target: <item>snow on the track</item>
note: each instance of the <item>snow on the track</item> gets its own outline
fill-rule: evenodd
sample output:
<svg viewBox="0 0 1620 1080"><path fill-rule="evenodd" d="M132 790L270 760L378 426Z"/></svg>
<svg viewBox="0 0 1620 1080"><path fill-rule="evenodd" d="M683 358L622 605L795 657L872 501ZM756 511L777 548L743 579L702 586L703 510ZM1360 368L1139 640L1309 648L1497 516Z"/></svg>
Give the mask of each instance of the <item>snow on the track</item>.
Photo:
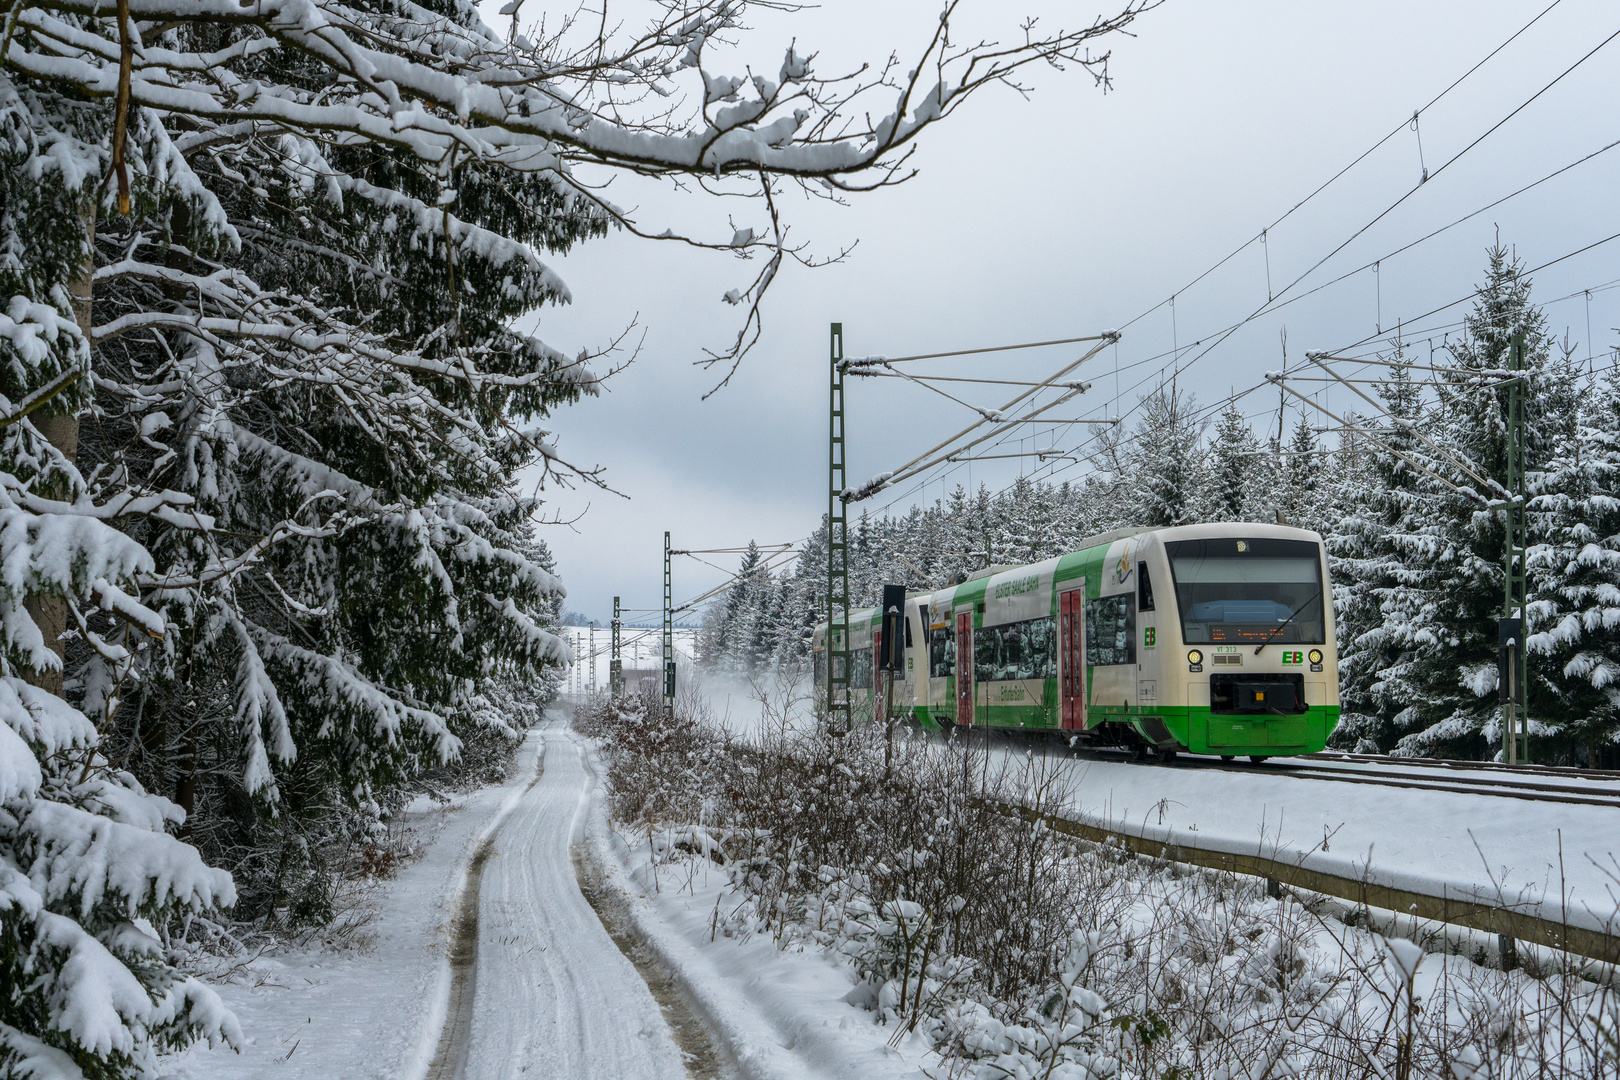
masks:
<svg viewBox="0 0 1620 1080"><path fill-rule="evenodd" d="M1515 798L1363 785L1276 775L1290 767L1281 759L1241 772L1198 767L1196 762L1170 767L1137 764L1101 755L1067 757L1061 747L1014 743L997 744L992 752L1006 760L1039 753L1053 756L1073 790L1070 803L1079 818L1107 828L1131 832L1184 847L1264 854L1320 870L1413 890L1495 900L1499 895L1529 913L1557 919L1565 896L1571 923L1598 929L1620 923L1620 808L1532 802Z"/></svg>
<svg viewBox="0 0 1620 1080"><path fill-rule="evenodd" d="M589 779L572 736L557 725L529 735L510 781L442 807L423 800L406 812L407 822L429 836L422 855L377 889L363 945L328 949L319 944L256 958L217 988L243 1024L244 1051L194 1049L165 1063L173 1080L242 1080L269 1076L356 1080L415 1080L425 1075L439 1045L451 983L448 955L450 929L472 855L486 837L495 836L482 876L474 1008L462 1079L528 1076L668 1080L686 1076L679 1053L649 991L580 895L569 858L569 843L587 800Z"/></svg>

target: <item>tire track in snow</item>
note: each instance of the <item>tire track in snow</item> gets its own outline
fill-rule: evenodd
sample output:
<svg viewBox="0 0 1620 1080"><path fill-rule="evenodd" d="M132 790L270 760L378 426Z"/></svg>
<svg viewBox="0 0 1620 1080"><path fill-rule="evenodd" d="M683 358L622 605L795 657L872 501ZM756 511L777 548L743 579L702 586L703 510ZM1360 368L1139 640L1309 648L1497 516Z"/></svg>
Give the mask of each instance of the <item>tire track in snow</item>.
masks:
<svg viewBox="0 0 1620 1080"><path fill-rule="evenodd" d="M469 863L466 878L457 897L451 931L449 957L451 980L446 1015L434 1056L426 1072L426 1080L457 1080L464 1075L476 988L480 895L485 865L494 853L494 844L510 814L510 806L477 846ZM538 785L544 774L545 752L543 747L537 758L535 775L520 797L527 796Z"/></svg>
<svg viewBox="0 0 1620 1080"><path fill-rule="evenodd" d="M602 884L600 873L589 858L586 844L574 846L572 854L576 877L583 895L597 915L612 941L634 966L657 1002L681 1052L688 1080L717 1080L737 1074L736 1066L721 1051L717 1042L682 989L676 977L659 959L637 930L624 907L623 898Z"/></svg>

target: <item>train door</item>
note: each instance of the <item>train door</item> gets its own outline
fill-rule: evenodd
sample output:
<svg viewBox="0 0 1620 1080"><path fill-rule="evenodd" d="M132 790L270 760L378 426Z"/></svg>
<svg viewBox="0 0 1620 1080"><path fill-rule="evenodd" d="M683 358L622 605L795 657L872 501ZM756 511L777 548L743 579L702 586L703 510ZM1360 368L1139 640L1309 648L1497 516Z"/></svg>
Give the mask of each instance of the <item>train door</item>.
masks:
<svg viewBox="0 0 1620 1080"><path fill-rule="evenodd" d="M881 664L883 641L882 629L874 628L871 658L872 666L872 674L873 718L876 723L884 723L886 719L884 712L887 696L884 691L884 678L893 676L884 671Z"/></svg>
<svg viewBox="0 0 1620 1080"><path fill-rule="evenodd" d="M956 658L957 723L972 725L974 716L973 687L972 609L957 614Z"/></svg>
<svg viewBox="0 0 1620 1080"><path fill-rule="evenodd" d="M1084 697L1083 605L1084 589L1074 589L1060 594L1060 675L1062 710L1062 727L1066 730L1083 730L1085 726Z"/></svg>

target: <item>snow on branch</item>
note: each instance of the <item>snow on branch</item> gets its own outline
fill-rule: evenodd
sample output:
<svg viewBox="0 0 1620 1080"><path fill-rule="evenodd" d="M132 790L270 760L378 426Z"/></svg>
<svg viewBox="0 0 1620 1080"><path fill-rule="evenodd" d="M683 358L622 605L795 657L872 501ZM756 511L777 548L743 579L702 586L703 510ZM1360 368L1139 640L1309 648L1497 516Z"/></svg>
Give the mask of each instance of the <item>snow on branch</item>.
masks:
<svg viewBox="0 0 1620 1080"><path fill-rule="evenodd" d="M744 27L748 12L776 4L735 0L660 4L652 21L635 33L603 25L583 36L573 19L535 43L514 31L504 42L467 11L463 21L424 11L410 17L329 0L261 0L247 8L233 0L130 0L131 15L149 27L205 23L238 28L238 38L221 48L187 49L188 37L157 35L141 46L128 82L129 101L157 115L183 117L193 130L178 145L190 150L217 138L280 132L298 139L396 147L449 176L458 167L548 176L636 232L744 254L757 247L771 251L768 269L730 301L751 300L739 341L706 362L737 359L757 338L758 303L785 255L800 256L778 221L769 233L738 225L708 241L645 229L594 193L616 171L692 181L708 190L735 177L743 193L770 202L776 184L791 181L824 198L901 183L915 173L910 154L918 137L988 86L1028 94L1030 67L1079 68L1107 86L1109 53L1091 51L1094 43L1125 30L1159 0L1123 0L1116 13L1077 27L1048 29L1027 18L1006 41L961 36L962 0L948 1L908 61L892 53L883 63L825 75L815 54L790 45L775 73L722 73L709 65L709 45ZM107 99L118 92L119 43L86 27L80 20L106 16L101 0L56 0L20 10L4 61L21 72ZM333 73L315 87L258 80L237 69L257 53L276 48L297 52ZM410 206L425 236L433 217L449 222L448 210ZM333 188L375 198L359 181L330 172ZM299 152L313 171L322 171L319 154ZM596 168L602 177L575 177L579 167ZM546 278L559 297L567 296L561 281Z"/></svg>
<svg viewBox="0 0 1620 1080"><path fill-rule="evenodd" d="M252 635L230 605L219 601L217 608L221 621L231 630L240 650L234 687L237 698L235 717L241 729L246 747L243 786L249 795L263 795L271 801L279 801L279 790L275 782L265 744L265 728L269 728L272 750L279 762L290 764L297 758L297 749L275 684L269 676Z"/></svg>
<svg viewBox="0 0 1620 1080"><path fill-rule="evenodd" d="M460 752L460 740L451 732L444 718L431 710L413 707L366 679L350 663L309 650L265 628L247 624L261 655L270 663L282 665L295 674L300 693L310 699L341 708L370 724L365 734L388 748L398 748L406 737L422 737L430 741L439 761L450 761ZM343 741L346 734L335 729L329 720L315 735Z"/></svg>
<svg viewBox="0 0 1620 1080"><path fill-rule="evenodd" d="M207 866L193 846L177 843L163 832L121 822L62 803L37 803L22 827L23 834L40 844L44 863L34 876L47 903L71 903L83 918L105 900L111 900L131 919L157 908L178 902L192 907L234 906L236 893L229 872Z"/></svg>
<svg viewBox="0 0 1620 1080"><path fill-rule="evenodd" d="M499 614L504 621L517 631L536 663L557 665L563 668L576 660L573 651L562 637L544 629L519 609L511 598L499 598L485 593L485 602Z"/></svg>

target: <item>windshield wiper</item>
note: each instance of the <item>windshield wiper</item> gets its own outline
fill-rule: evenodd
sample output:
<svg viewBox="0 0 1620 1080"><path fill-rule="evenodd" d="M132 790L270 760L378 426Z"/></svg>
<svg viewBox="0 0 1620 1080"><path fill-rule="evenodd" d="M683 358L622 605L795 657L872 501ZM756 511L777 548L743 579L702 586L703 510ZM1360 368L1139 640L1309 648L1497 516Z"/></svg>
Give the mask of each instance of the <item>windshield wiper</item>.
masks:
<svg viewBox="0 0 1620 1080"><path fill-rule="evenodd" d="M1303 603L1291 611L1287 619L1268 632L1267 638L1255 648L1254 655L1259 655L1263 648L1273 640L1275 636L1287 627L1300 612L1317 598L1308 598Z"/></svg>

